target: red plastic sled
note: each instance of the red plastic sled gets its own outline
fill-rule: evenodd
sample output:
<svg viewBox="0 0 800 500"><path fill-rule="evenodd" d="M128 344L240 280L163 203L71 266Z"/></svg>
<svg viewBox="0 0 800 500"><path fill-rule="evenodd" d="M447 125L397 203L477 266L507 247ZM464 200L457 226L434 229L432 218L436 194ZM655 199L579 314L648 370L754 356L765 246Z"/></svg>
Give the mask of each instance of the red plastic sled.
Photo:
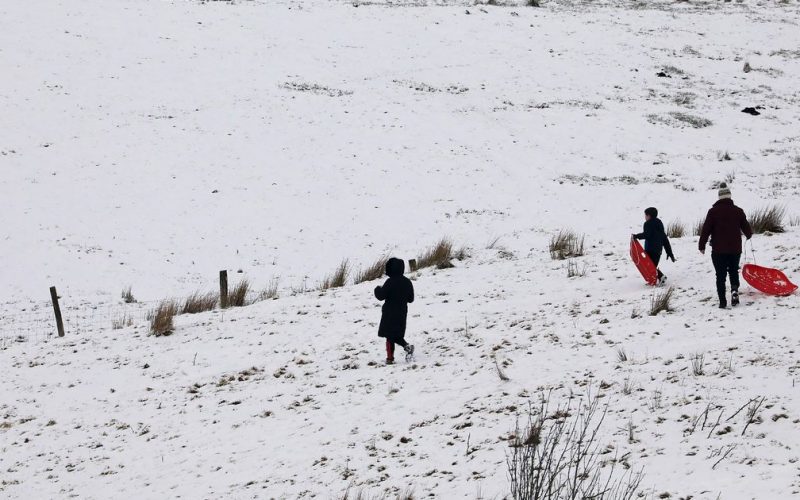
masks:
<svg viewBox="0 0 800 500"><path fill-rule="evenodd" d="M742 275L746 282L756 289L766 294L778 296L786 296L791 294L799 288L789 280L784 273L778 270L747 263L742 267Z"/></svg>
<svg viewBox="0 0 800 500"><path fill-rule="evenodd" d="M658 280L658 272L656 267L641 245L637 240L632 238L630 245L630 255L632 260L638 269L648 285L656 285Z"/></svg>

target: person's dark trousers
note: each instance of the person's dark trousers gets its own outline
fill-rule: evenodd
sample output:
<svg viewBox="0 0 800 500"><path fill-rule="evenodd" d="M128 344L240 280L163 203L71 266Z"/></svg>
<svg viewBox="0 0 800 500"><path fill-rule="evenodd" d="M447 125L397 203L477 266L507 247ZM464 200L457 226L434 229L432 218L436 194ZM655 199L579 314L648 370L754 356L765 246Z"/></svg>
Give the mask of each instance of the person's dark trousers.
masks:
<svg viewBox="0 0 800 500"><path fill-rule="evenodd" d="M657 275L659 279L663 277L663 273L658 268L659 262L662 254L660 253L654 254L656 253L646 252L656 267L657 269Z"/></svg>
<svg viewBox="0 0 800 500"><path fill-rule="evenodd" d="M716 284L719 298L721 303L726 303L726 278L730 277L731 291L738 291L740 285L739 276L739 267L741 254L712 254L712 260L716 274Z"/></svg>

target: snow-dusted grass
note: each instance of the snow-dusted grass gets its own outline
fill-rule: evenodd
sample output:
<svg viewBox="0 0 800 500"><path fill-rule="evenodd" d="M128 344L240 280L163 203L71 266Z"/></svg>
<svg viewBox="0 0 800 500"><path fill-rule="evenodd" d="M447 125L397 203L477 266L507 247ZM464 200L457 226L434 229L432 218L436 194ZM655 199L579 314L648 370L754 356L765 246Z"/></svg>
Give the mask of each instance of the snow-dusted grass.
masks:
<svg viewBox="0 0 800 500"><path fill-rule="evenodd" d="M736 202L747 210L778 204L800 214L796 89L800 87L796 4L712 3L542 3L543 7L419 1L363 2L283 1L266 2L44 1L0 5L0 63L3 118L0 122L0 259L6 264L0 288L0 496L12 498L340 498L347 489L373 497L413 491L415 498L502 498L511 491L506 467L515 428L544 390L559 404L573 402L591 386L608 410L596 440L611 458L644 472L643 491L660 498L784 499L799 494L800 403L797 393L797 297L768 298L744 286L739 309L716 310L710 260L696 252L697 236L675 239L678 264L664 262L675 291L671 313L648 316L651 294L628 260L628 235L640 228L642 208L654 205L671 220L697 221L716 199L715 183L730 182ZM453 268L430 267L413 274L417 299L410 307L408 340L417 346L416 361L385 367L372 282L310 292L347 255L355 269L369 269L380 255L409 259L443 235L473 249L468 260L451 248ZM162 297L185 297L195 290L213 290L219 269L238 269L240 278L267 288L266 300L248 306L172 317L171 336L151 336L147 315ZM760 262L800 276L800 241L792 226L787 233L753 238ZM561 227L586 235L584 255L552 262L547 245ZM56 284L61 298L68 336L55 339L46 288ZM118 287L131 284L138 301L125 304ZM242 294L244 305L260 292Z"/></svg>

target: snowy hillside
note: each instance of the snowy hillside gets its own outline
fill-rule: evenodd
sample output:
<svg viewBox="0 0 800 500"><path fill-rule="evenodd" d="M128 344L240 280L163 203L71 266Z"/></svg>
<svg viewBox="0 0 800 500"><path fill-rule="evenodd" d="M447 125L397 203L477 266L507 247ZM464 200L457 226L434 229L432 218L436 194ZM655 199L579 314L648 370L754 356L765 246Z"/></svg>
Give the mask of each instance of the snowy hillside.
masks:
<svg viewBox="0 0 800 500"><path fill-rule="evenodd" d="M735 201L749 212L778 203L786 209L786 234L754 237L758 260L800 280L798 220L800 213L800 14L797 3L545 3L543 7L475 5L471 2L210 2L135 0L0 3L0 259L6 263L0 295L0 497L21 498L337 498L350 487L375 495L413 490L415 498L502 498L509 493L506 460L514 427L547 390L556 406L592 392L609 408L599 440L611 459L645 474L642 489L654 498L785 499L800 495L800 369L797 296L773 299L744 286L742 308L716 310L710 259L699 255L693 228L716 198L715 181L730 180ZM408 260L445 235L469 251L453 268L412 273L418 300L410 308L408 340L417 345L416 361L386 367L376 329L381 313L370 282L322 292L312 290L345 258L359 268L388 253ZM675 290L674 311L648 316L652 294L627 258L628 236L641 228L643 207L657 205L666 223L681 221L689 234L673 241L679 262L662 266ZM172 336L149 337L146 313L158 300L213 289L221 268L260 287L277 281L279 298L240 308L178 316ZM586 235L586 255L570 261L551 260L547 242L562 228ZM68 335L55 339L47 290L56 284L62 299ZM119 292L130 285L138 303L123 304Z"/></svg>

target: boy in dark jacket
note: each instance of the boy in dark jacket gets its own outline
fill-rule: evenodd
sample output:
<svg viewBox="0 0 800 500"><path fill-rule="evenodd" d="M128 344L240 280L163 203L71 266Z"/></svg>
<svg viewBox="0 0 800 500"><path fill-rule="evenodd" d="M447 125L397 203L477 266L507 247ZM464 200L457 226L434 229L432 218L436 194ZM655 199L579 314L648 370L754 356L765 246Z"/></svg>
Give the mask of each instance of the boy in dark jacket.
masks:
<svg viewBox="0 0 800 500"><path fill-rule="evenodd" d="M414 351L414 346L407 343L404 339L408 308L408 304L414 302L414 290L412 282L404 276L404 262L396 258L390 258L386 264L386 273L389 277L383 286L376 287L374 291L375 297L381 301L385 301L382 307L382 315L379 328L379 337L386 339L387 364L394 364L394 356L395 344L402 346L406 353L406 360L411 359Z"/></svg>
<svg viewBox="0 0 800 500"><path fill-rule="evenodd" d="M658 276L658 284L662 284L666 281L666 277L658 268L659 262L663 251L666 250L667 258L675 262L675 258L672 251L671 245L665 231L663 223L658 217L658 211L655 207L650 207L645 210L645 221L642 233L632 235L634 239L645 240L644 249L657 268Z"/></svg>

